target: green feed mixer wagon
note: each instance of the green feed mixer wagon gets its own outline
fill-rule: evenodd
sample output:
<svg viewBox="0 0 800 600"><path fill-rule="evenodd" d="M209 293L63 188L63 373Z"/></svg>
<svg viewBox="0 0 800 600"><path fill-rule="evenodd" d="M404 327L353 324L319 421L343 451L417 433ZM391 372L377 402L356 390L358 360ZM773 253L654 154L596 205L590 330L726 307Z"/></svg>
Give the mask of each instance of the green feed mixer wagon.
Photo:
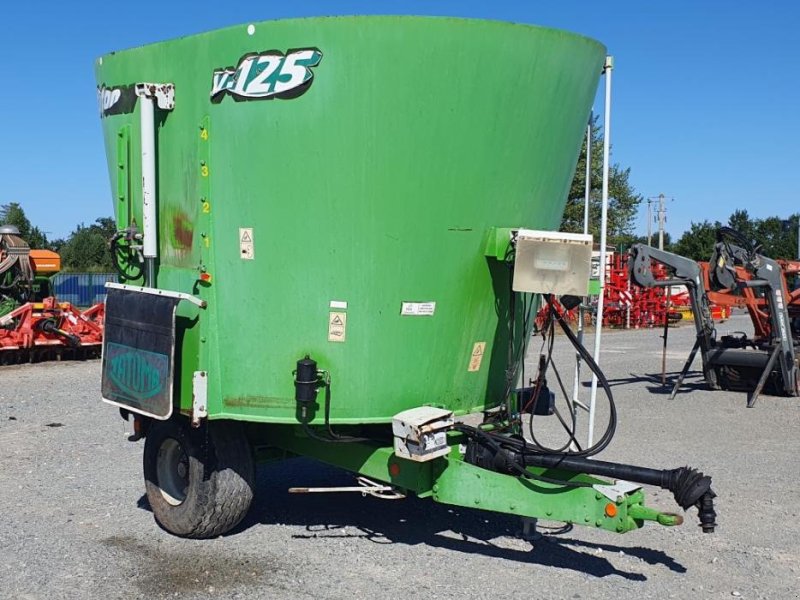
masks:
<svg viewBox="0 0 800 600"><path fill-rule="evenodd" d="M682 517L646 507L640 483L669 489L683 510L696 505L704 532L715 528L711 478L687 467L659 470L591 459L610 442L614 419L613 403L606 433L594 446L548 449L521 434L548 394L541 377L520 392L520 368L538 304L586 294L591 244L585 237L556 234L605 58L605 48L594 40L556 30L491 21L412 17L342 17L271 21L229 28L109 54L96 60L99 104L118 229L111 244L122 282L109 285L102 369L102 396L135 423L132 439L143 439L146 493L158 523L175 535L202 538L223 534L242 520L252 503L256 462L305 455L354 472L367 493L387 497L414 495L442 503L625 532L651 521L674 526ZM606 390L607 384L589 355L578 346Z"/></svg>

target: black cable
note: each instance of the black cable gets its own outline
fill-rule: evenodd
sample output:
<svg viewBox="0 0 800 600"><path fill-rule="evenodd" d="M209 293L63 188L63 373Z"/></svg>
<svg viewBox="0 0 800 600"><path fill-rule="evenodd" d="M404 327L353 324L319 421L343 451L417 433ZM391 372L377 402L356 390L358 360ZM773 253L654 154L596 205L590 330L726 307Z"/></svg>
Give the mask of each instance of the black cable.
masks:
<svg viewBox="0 0 800 600"><path fill-rule="evenodd" d="M607 397L609 406L609 418L608 423L603 435L598 443L591 447L579 452L573 453L576 456L583 456L587 457L597 454L608 446L613 438L617 424L617 414L616 407L611 388L604 374L589 352L586 349L577 339L569 326L561 315L556 315L559 324L567 337L589 367L592 372L597 376L598 382L602 387ZM552 303L552 296L548 296L548 302Z"/></svg>
<svg viewBox="0 0 800 600"><path fill-rule="evenodd" d="M551 334L551 344L546 367L552 367L554 373L562 394L569 409L572 421L572 427L568 426L562 416L558 408L554 406L554 411L562 426L571 438L571 442L577 443L575 435L577 425L573 408L572 402L562 380L556 365L552 360L552 354L555 338L554 324L555 322L553 319L553 326Z"/></svg>
<svg viewBox="0 0 800 600"><path fill-rule="evenodd" d="M505 373L506 377L506 384L501 401L504 406L506 419L509 426L513 426L514 419L511 400L511 396L514 389L514 384L517 379L517 375L521 370L524 387L524 359L527 348L527 338L532 310L534 302L529 302L528 295L522 294L522 340L518 342L519 347L514 347L518 339L517 326L517 311L516 294L513 289L513 275L515 248L513 240L507 250L503 260L508 270L508 283L509 301L507 327L508 333L508 348L507 365Z"/></svg>
<svg viewBox="0 0 800 600"><path fill-rule="evenodd" d="M547 325L544 331L547 345L547 358L543 367L540 368L532 397L526 408L533 404L531 408L529 421L528 425L529 433L534 446L551 453L558 453L566 451L575 439L575 423L571 429L566 423L558 410L553 409L562 426L570 438L563 446L556 448L548 447L537 440L533 427L533 422L535 414L535 404L538 400L544 378L544 374L552 363L552 357L555 339L554 332L555 317L554 312L554 307L548 304L548 316ZM562 384L561 388L569 406L569 400Z"/></svg>
<svg viewBox="0 0 800 600"><path fill-rule="evenodd" d="M314 377L307 381L298 381L298 371L294 371L296 386L312 386L313 392L310 396L304 396L302 400L298 397L299 419L305 433L309 437L322 442L331 443L355 443L376 441L369 438L340 435L333 430L330 422L331 400L331 383L330 374L326 371L316 370L314 374L304 373L305 377ZM314 405L319 387L325 387L324 416L324 425L327 430L327 436L318 434L310 424L311 418L309 414L311 406ZM310 361L315 366L316 362Z"/></svg>
<svg viewBox="0 0 800 600"><path fill-rule="evenodd" d="M540 371L537 377L537 384L528 406L537 401L544 377L544 373L552 366L562 393L570 413L571 425L567 424L557 407L554 407L554 412L562 427L569 437L568 441L563 446L555 448L546 446L537 440L533 427L533 422L535 415L535 410L531 410L531 416L528 424L529 434L534 445L551 453L558 453L566 451L572 443L581 451L581 447L576 437L577 422L573 404L566 390L552 357L555 338L554 330L556 308L549 303L547 312L548 318L544 333L548 344L547 357L544 365L540 367Z"/></svg>
<svg viewBox="0 0 800 600"><path fill-rule="evenodd" d="M561 314L556 311L552 295L546 295L551 320L548 325L548 357L546 367L552 365L552 355L554 339L554 321L558 321L567 338L581 357L596 376L608 399L609 405L609 419L605 431L596 444L582 450L575 437L575 425L571 428L567 426L562 416L556 411L557 416L570 437L570 441L560 448L547 447L536 439L533 428L534 411L531 411L531 418L529 422L529 432L532 439L531 451L541 454L558 454L565 453L572 456L585 457L592 456L600 452L609 445L616 429L617 421L616 407L613 398L613 394L606 378L593 358L578 340ZM574 418L574 411L559 374L554 367L559 385ZM578 451L567 451L572 442L577 446ZM536 395L532 400L536 402Z"/></svg>
<svg viewBox="0 0 800 600"><path fill-rule="evenodd" d="M577 427L576 412L563 383L559 372L554 361L551 365L564 398L570 413L571 422L571 426L568 426L557 407L554 407L554 412L565 430L569 434L571 442L578 446L580 445L575 437Z"/></svg>
<svg viewBox="0 0 800 600"><path fill-rule="evenodd" d="M520 387L524 388L526 387L525 362L525 358L527 354L527 344L529 340L528 333L528 321L529 309L528 304L529 296L524 293L522 297L523 301L523 324L522 328L523 332L523 345L525 346L526 350L522 352L520 383ZM519 403L519 399L517 399L516 411L520 414L519 420L521 426L521 416Z"/></svg>
<svg viewBox="0 0 800 600"><path fill-rule="evenodd" d="M516 295L513 289L513 274L509 265L509 303L508 326L508 353L506 369L506 387L503 396L503 402L506 408L506 417L510 419L512 413L510 399L516 377L517 366L514 345L516 334L515 330L516 316Z"/></svg>
<svg viewBox="0 0 800 600"><path fill-rule="evenodd" d="M330 437L331 438L325 441L347 443L364 442L373 441L368 438L349 436L338 434L334 432L330 423L330 409L331 403L330 380L325 385L325 401L324 416L326 429Z"/></svg>
<svg viewBox="0 0 800 600"><path fill-rule="evenodd" d="M126 232L120 230L109 240L109 249L114 267L122 281L134 281L143 277L143 264L134 262L136 257L135 252L129 247L132 241L126 238ZM128 247L121 245L121 241L127 241ZM123 265L123 260L127 261L127 270Z"/></svg>

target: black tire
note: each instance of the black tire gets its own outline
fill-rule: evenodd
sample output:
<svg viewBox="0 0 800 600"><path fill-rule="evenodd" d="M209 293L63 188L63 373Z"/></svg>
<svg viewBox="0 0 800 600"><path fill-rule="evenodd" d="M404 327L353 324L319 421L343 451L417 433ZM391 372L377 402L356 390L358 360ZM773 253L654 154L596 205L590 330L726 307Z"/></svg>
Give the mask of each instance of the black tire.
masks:
<svg viewBox="0 0 800 600"><path fill-rule="evenodd" d="M220 421L208 422L198 429L193 429L185 418L180 417L164 421L154 421L148 430L145 442L143 465L147 497L156 519L163 528L177 536L203 539L222 535L237 525L247 513L252 502L254 485L254 466L251 449L241 424L233 421Z"/></svg>

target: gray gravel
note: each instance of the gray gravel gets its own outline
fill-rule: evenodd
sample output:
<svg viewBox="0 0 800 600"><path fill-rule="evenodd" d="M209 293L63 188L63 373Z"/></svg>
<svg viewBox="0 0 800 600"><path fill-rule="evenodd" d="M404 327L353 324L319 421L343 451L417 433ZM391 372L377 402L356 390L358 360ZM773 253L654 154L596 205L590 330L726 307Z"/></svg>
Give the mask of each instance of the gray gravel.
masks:
<svg viewBox="0 0 800 600"><path fill-rule="evenodd" d="M0 377L0 598L346 598L382 597L465 598L800 598L800 529L797 476L800 447L800 399L763 397L755 409L746 409L744 394L706 391L695 372L684 393L671 403L658 382L661 348L660 331L609 332L605 337L603 365L613 385L621 416L617 436L602 458L658 467L695 466L714 476L720 527L715 535L702 535L693 510L682 527L668 528L651 525L623 536L582 528L559 532L554 524L540 522L544 537L532 544L516 537L521 522L506 516L459 509L413 499L390 502L356 496L288 496L288 486L351 484L348 474L302 459L259 468L256 505L244 523L232 534L210 541L181 540L159 530L143 498L140 444L126 442L128 428L113 408L99 403L99 362L63 363L2 367ZM668 372L678 371L693 341L690 327L670 331ZM668 493L649 489L648 502L666 510L676 509ZM557 355L564 371L571 372L570 355L559 338ZM719 329L742 329L747 320L739 315Z"/></svg>

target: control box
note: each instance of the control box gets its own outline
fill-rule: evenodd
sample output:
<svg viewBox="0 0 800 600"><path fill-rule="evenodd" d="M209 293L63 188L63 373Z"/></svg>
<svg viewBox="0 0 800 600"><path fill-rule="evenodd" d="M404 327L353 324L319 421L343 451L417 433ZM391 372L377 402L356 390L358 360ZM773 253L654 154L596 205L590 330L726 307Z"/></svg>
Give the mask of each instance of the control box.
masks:
<svg viewBox="0 0 800 600"><path fill-rule="evenodd" d="M448 454L450 449L446 439L446 432L454 425L453 412L438 408L424 406L407 410L397 414L393 418L392 425L395 454L399 457L419 462L425 462Z"/></svg>
<svg viewBox="0 0 800 600"><path fill-rule="evenodd" d="M586 296L591 270L592 248L592 236L588 234L581 234L520 229L517 233L513 280L513 290L517 292L540 293L551 293L557 295L573 295L581 297Z"/></svg>

